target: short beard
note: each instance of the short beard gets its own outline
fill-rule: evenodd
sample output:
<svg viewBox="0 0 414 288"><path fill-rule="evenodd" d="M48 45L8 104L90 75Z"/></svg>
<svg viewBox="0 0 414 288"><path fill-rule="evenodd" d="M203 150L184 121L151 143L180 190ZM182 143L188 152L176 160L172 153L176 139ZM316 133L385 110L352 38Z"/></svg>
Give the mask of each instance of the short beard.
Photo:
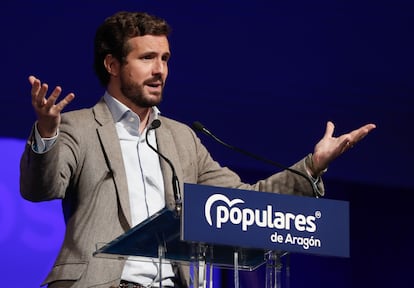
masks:
<svg viewBox="0 0 414 288"><path fill-rule="evenodd" d="M125 80L121 73L120 79L121 85L120 89L124 96L136 105L143 108L148 108L159 105L162 99L162 93L163 89L162 89L157 98L153 98L147 97L146 96L144 92L143 85L140 85L131 81Z"/></svg>

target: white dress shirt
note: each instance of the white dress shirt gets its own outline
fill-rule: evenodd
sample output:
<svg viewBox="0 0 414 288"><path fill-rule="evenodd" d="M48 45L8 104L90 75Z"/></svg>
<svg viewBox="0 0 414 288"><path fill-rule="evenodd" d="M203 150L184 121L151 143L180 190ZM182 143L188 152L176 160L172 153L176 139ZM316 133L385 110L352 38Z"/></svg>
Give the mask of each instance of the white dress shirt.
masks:
<svg viewBox="0 0 414 288"><path fill-rule="evenodd" d="M132 224L135 226L165 207L164 187L164 183L161 170L159 157L147 144L145 138L146 128L140 135L138 129L140 122L140 118L127 107L106 93L104 98L112 114L120 141L123 158L127 176ZM141 257L129 257L125 264L121 279L129 281L139 283L144 285L159 286L159 265L157 260ZM167 280L163 280L163 287L175 286L171 280L165 278L174 277L174 275L171 264L164 261L162 269L162 278ZM148 132L148 141L153 147L157 147L156 139L154 130ZM157 117L160 112L155 106L149 120L149 123Z"/></svg>

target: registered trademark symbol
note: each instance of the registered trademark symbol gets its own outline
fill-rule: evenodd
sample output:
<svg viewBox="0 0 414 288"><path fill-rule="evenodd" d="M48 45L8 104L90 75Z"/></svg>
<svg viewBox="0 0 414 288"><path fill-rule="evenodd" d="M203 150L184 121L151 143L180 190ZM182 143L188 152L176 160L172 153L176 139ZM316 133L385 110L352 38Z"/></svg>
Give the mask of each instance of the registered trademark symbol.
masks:
<svg viewBox="0 0 414 288"><path fill-rule="evenodd" d="M319 211L315 211L315 216L317 219L321 218L321 212Z"/></svg>

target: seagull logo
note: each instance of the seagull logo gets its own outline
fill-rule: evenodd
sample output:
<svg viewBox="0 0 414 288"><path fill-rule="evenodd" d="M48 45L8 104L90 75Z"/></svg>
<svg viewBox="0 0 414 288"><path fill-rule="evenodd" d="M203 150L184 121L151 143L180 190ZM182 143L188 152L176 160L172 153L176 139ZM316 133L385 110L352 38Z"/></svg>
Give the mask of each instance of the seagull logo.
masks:
<svg viewBox="0 0 414 288"><path fill-rule="evenodd" d="M229 199L225 196L221 194L212 194L214 195L210 196L206 202L205 207L205 215L206 219L210 226L214 225L212 224L211 213L210 213L212 205L216 202L218 201L222 201L228 205L228 207L231 207L235 205L240 203L244 203L244 201L240 199L236 199L232 200Z"/></svg>

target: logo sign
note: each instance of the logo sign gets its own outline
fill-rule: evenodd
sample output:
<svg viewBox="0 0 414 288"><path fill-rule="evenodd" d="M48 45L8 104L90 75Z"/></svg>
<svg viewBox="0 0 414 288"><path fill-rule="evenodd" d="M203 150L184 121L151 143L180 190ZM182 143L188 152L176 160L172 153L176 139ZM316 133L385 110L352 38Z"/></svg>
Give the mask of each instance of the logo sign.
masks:
<svg viewBox="0 0 414 288"><path fill-rule="evenodd" d="M349 257L349 203L344 201L279 194L192 184L184 184L183 203L182 231L181 236L183 241L192 241L201 243L227 245L235 247L264 249L342 257Z"/></svg>

